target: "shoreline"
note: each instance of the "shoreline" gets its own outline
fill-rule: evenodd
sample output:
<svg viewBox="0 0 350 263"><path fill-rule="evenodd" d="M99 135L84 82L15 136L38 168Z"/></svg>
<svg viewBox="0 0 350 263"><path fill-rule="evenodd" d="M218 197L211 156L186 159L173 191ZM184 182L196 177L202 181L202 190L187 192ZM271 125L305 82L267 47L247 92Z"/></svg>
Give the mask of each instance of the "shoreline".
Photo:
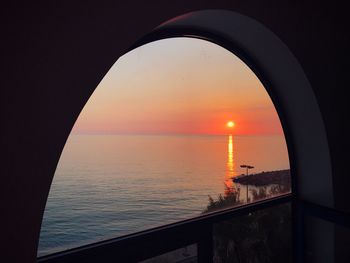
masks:
<svg viewBox="0 0 350 263"><path fill-rule="evenodd" d="M268 185L275 184L283 185L290 184L291 179L290 176L290 169L287 169L283 170L269 171L265 172L265 171L258 173L246 175L244 174L232 178L233 183L238 183L242 185L247 185L264 186Z"/></svg>

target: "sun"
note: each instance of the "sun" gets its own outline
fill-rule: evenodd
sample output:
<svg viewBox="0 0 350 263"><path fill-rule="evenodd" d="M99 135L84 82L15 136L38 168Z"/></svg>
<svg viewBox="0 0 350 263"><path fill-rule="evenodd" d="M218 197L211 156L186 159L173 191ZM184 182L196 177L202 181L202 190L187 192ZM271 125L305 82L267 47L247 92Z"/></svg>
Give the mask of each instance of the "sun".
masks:
<svg viewBox="0 0 350 263"><path fill-rule="evenodd" d="M226 127L233 128L235 125L236 124L232 121L228 121L226 125L228 126Z"/></svg>

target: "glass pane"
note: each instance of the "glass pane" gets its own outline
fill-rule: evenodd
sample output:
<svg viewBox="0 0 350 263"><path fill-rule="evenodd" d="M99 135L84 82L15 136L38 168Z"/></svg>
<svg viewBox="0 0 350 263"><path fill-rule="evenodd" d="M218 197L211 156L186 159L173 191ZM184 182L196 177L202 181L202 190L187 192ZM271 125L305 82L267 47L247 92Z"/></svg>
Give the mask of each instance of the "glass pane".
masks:
<svg viewBox="0 0 350 263"><path fill-rule="evenodd" d="M283 131L275 108L263 85L251 70L236 56L218 45L202 40L190 38L172 38L147 44L127 53L116 62L98 86L79 116L63 150L52 184L43 220L39 246L39 255L99 240L123 235L198 216L204 213L244 204L290 191L289 159Z"/></svg>
<svg viewBox="0 0 350 263"><path fill-rule="evenodd" d="M291 204L285 204L266 209L257 211L250 214L215 224L213 230L214 248L213 263L221 263L225 262L236 263L265 262L273 263L286 262L284 263L292 262L292 240L291 217Z"/></svg>
<svg viewBox="0 0 350 263"><path fill-rule="evenodd" d="M332 222L321 219L322 218L315 217L309 214L305 214L304 228L305 228L304 234L305 250L304 260L311 263L326 262L348 263L350 258L350 228L336 224Z"/></svg>
<svg viewBox="0 0 350 263"><path fill-rule="evenodd" d="M167 253L139 262L140 263L196 263L198 262L197 257L197 246L196 244L192 244L183 248L177 249Z"/></svg>

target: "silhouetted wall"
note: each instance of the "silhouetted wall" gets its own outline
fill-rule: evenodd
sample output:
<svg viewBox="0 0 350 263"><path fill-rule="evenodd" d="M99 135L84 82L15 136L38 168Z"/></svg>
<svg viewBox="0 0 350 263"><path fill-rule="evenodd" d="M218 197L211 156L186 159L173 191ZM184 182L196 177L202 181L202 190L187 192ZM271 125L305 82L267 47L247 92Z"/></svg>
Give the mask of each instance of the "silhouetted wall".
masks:
<svg viewBox="0 0 350 263"><path fill-rule="evenodd" d="M75 120L83 106L104 75L121 54L139 38L164 21L187 12L203 9L227 9L242 13L259 21L269 28L284 41L301 63L313 87L325 120L333 164L333 183L335 191L335 208L350 211L349 199L346 195L349 183L347 164L348 159L347 114L348 106L345 85L345 54L348 47L348 34L344 16L340 15L339 3L323 4L318 1L303 3L272 1L221 0L213 1L205 0L179 1L117 1L107 4L99 0L92 4L72 1L67 4L49 2L42 4L28 1L23 3L3 4L0 10L1 28L1 91L0 95L1 123L1 171L0 192L1 226L0 224L1 256L8 262L34 262L42 217L52 178L61 152Z"/></svg>

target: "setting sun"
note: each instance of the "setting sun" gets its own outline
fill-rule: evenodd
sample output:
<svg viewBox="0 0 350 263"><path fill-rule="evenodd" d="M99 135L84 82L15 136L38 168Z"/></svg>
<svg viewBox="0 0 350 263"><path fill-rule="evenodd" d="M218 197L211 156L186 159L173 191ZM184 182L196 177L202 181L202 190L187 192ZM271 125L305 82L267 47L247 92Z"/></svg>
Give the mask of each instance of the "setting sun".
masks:
<svg viewBox="0 0 350 263"><path fill-rule="evenodd" d="M236 125L235 124L233 121L229 121L228 123L227 121L227 127L232 128Z"/></svg>

